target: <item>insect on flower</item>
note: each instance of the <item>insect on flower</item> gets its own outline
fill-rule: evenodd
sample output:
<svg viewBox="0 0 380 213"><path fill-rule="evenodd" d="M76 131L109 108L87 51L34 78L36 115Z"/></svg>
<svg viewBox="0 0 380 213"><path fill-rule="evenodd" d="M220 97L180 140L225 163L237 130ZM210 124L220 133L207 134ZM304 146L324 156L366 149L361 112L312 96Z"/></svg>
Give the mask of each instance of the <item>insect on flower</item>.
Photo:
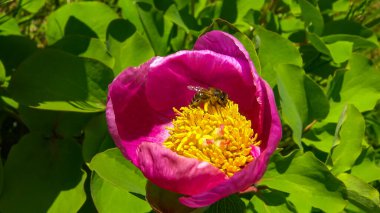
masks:
<svg viewBox="0 0 380 213"><path fill-rule="evenodd" d="M191 104L192 107L197 107L204 103L209 102L213 105L219 104L220 105L224 107L227 103L228 101L228 97L227 93L223 92L222 90L211 87L207 89L199 86L188 86L187 88L192 91L195 91L196 93L193 98Z"/></svg>

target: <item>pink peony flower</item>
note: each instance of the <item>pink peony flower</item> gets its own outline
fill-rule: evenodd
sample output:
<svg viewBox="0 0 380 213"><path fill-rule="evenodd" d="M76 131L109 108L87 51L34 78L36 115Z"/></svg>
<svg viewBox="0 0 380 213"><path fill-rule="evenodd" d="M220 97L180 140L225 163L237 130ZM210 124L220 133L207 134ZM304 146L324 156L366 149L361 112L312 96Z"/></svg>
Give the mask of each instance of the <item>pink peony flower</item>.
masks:
<svg viewBox="0 0 380 213"><path fill-rule="evenodd" d="M185 195L179 201L185 205L195 208L209 205L231 194L244 191L260 180L266 169L269 158L276 148L282 134L281 126L272 90L266 82L259 77L247 52L241 43L231 35L220 31L211 31L200 37L191 51L181 51L165 57L155 57L138 67L130 67L117 76L110 86L106 112L109 129L114 141L127 159L140 169L147 179L162 188ZM224 106L207 100L199 107L190 106L195 92L188 87L216 88L228 94L228 104Z"/></svg>

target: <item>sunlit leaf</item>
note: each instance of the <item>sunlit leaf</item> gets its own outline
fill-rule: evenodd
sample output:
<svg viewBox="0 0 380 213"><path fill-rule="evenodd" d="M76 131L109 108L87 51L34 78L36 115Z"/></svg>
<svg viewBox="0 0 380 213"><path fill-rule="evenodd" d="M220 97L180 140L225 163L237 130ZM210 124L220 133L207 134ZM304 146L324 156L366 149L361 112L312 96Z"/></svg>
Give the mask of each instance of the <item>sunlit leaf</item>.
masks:
<svg viewBox="0 0 380 213"><path fill-rule="evenodd" d="M361 148L364 137L365 125L364 119L359 111L352 105L348 105L343 111L337 127L336 134L331 157L333 166L332 171L335 175L349 170L355 162L357 158L361 152Z"/></svg>
<svg viewBox="0 0 380 213"><path fill-rule="evenodd" d="M106 37L106 32L108 24L114 19L118 18L118 16L111 8L100 2L94 2L78 2L67 4L61 7L57 10L50 14L47 20L47 24L46 37L49 44L52 44L66 35L81 35L95 38L99 38L100 40L105 41Z"/></svg>
<svg viewBox="0 0 380 213"><path fill-rule="evenodd" d="M96 172L101 178L111 183L115 186L124 190L138 194L145 195L145 189L146 179L138 169L129 161L121 154L120 150L116 148L112 148L105 151L96 155L92 160L90 164L90 168Z"/></svg>
<svg viewBox="0 0 380 213"><path fill-rule="evenodd" d="M270 188L289 193L289 197L286 199L294 204L298 212L310 212L312 207L315 207L327 212L339 212L343 210L346 204L346 202L343 197L343 184L331 174L327 167L323 163L316 159L312 153L308 152L300 156L294 153L284 157L278 155L273 158L273 162L269 164L268 170L262 179L258 184L267 186Z"/></svg>
<svg viewBox="0 0 380 213"><path fill-rule="evenodd" d="M9 91L15 100L32 107L43 109L85 112L91 112L102 111L105 109L107 85L112 81L113 74L111 70L100 62L94 60L76 57L72 55L58 50L49 49L45 49L39 51L25 61L23 63L14 74L9 85Z"/></svg>
<svg viewBox="0 0 380 213"><path fill-rule="evenodd" d="M4 168L4 179L5 183L0 199L0 208L2 212L28 212L32 211L41 212L59 212L63 209L68 212L76 212L83 204L86 198L84 190L84 182L86 178L86 173L81 170L82 161L79 144L71 139L59 139L52 136L50 139L44 138L37 134L29 134L22 139L19 143L12 148Z"/></svg>
<svg viewBox="0 0 380 213"><path fill-rule="evenodd" d="M91 194L94 201L96 207L99 212L109 212L118 213L129 212L144 213L149 212L151 208L148 203L144 199L144 197L139 197L125 190L114 185L106 180L101 178L100 176L93 172L93 176L91 180Z"/></svg>

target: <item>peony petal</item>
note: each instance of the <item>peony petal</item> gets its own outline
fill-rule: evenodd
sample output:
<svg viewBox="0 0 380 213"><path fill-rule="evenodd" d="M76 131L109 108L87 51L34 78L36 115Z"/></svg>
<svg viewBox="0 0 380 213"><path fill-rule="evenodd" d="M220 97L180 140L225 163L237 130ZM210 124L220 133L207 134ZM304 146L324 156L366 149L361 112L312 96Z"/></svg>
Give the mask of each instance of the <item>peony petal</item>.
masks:
<svg viewBox="0 0 380 213"><path fill-rule="evenodd" d="M136 165L137 161L136 149L142 141L160 143L168 137L168 132L165 128L171 125L171 118L163 115L165 113L159 113L150 107L145 95L145 87L146 77L149 71L149 65L156 59L153 59L137 68L129 68L121 73L112 83L109 87L109 93L106 113L109 130L116 144L121 150L124 155Z"/></svg>
<svg viewBox="0 0 380 213"><path fill-rule="evenodd" d="M153 143L147 143L143 142L138 148L138 164L140 169L143 173L150 181L164 189L188 195L194 195L208 190L224 182L228 178L225 174L215 167L208 163L194 159L180 156L159 144Z"/></svg>
<svg viewBox="0 0 380 213"><path fill-rule="evenodd" d="M231 35L222 31L211 31L201 36L196 42L194 46L194 50L210 50L220 54L230 56L238 60L241 65L243 69L245 78L247 82L258 81L259 77L251 61L249 54L246 50L244 46L240 42L240 41ZM256 80L252 80L252 76L254 79Z"/></svg>
<svg viewBox="0 0 380 213"><path fill-rule="evenodd" d="M253 97L257 97L257 99L246 99L251 102L247 104L241 104L238 101L240 111L246 118L252 121L252 127L259 136L259 140L263 130L262 123L262 113L263 109L261 97L262 95L262 90L260 82L260 78L250 58L249 54L239 40L227 33L220 31L211 31L201 36L196 42L194 46L194 50L210 50L220 54L230 56L236 59L240 64L242 68L243 77L248 81L252 88L239 91L244 91L244 93L247 93Z"/></svg>
<svg viewBox="0 0 380 213"><path fill-rule="evenodd" d="M211 204L229 195L246 189L252 184L257 182L263 175L266 169L270 157L275 150L279 141L282 136L281 124L274 100L273 92L268 84L261 80L260 82L265 90L263 98L265 108L264 117L264 126L266 130L267 137L263 137L266 141L262 141L264 150L256 160L247 165L244 169L237 173L225 182L206 192L198 194L193 196L180 198L180 201L185 205L195 208L206 206Z"/></svg>
<svg viewBox="0 0 380 213"><path fill-rule="evenodd" d="M195 92L188 89L188 85L207 87L213 87L221 89L229 95L230 99L238 103L242 112L253 112L248 119L252 118L252 122L259 126L257 111L252 109L259 109L255 94L256 90L253 84L244 80L243 73L241 66L237 60L229 56L219 54L208 50L202 51L181 51L174 54L158 60L151 64L151 71L149 72L146 84L146 91L149 103L156 111L165 111L170 110L174 107L178 108L185 105L189 105Z"/></svg>

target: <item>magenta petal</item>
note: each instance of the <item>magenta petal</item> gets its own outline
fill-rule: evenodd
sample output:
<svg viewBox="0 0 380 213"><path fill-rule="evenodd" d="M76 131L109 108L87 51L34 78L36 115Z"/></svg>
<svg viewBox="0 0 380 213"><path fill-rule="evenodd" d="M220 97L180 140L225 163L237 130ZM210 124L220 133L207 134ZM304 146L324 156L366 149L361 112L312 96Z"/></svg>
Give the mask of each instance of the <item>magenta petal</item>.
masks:
<svg viewBox="0 0 380 213"><path fill-rule="evenodd" d="M157 60L151 65L146 84L146 92L149 103L155 110L162 111L170 110L174 107L178 108L182 106L190 104L191 100L195 92L188 89L189 85L193 86L212 87L221 89L227 93L232 100L239 104L239 107L244 111L252 110L254 103L258 105L255 93L256 91L252 81L245 81L244 73L240 64L236 59L229 56L223 55L210 51L205 50L203 51L181 51L169 56Z"/></svg>
<svg viewBox="0 0 380 213"><path fill-rule="evenodd" d="M164 189L188 195L192 195L204 192L224 182L227 178L225 174L218 169L207 162L203 162L198 160L177 155L177 154L159 144L151 143L142 143L138 148L138 164L140 169L143 173L150 181Z"/></svg>
<svg viewBox="0 0 380 213"><path fill-rule="evenodd" d="M194 46L194 50L209 50L225 55L230 56L238 60L245 72L245 77L247 80L252 82L252 77L256 80L259 78L248 53L245 48L240 42L240 41L231 35L222 31L215 30L207 33L200 37L196 42Z"/></svg>
<svg viewBox="0 0 380 213"><path fill-rule="evenodd" d="M220 31L212 31L205 34L198 39L195 44L194 49L197 50L210 50L223 55L230 56L236 59L240 64L242 68L243 77L248 81L252 88L244 90L239 90L257 98L255 99L246 99L251 102L248 104L240 104L239 100L235 100L239 105L240 112L247 118L252 121L252 127L257 134L261 137L262 133L262 110L262 102L261 98L262 94L262 90L260 82L260 78L252 62L248 53L245 48L238 39L227 33Z"/></svg>
<svg viewBox="0 0 380 213"><path fill-rule="evenodd" d="M275 150L279 141L282 136L281 124L274 99L273 93L268 84L261 80L260 82L265 90L263 98L265 108L264 117L265 117L264 126L266 130L264 140L264 150L257 159L249 164L242 170L237 173L225 182L206 192L198 194L193 196L180 198L180 201L185 205L196 208L209 205L229 195L246 189L252 184L257 182L263 175L266 169L270 157Z"/></svg>
<svg viewBox="0 0 380 213"><path fill-rule="evenodd" d="M106 113L109 130L116 144L121 150L124 155L135 164L137 163L137 157L136 150L139 144L143 141L156 143L160 143L166 139L169 134L165 128L171 124L171 118L166 117L152 109L147 100L145 94L145 83L150 64L155 59L153 59L137 68L129 68L121 73L112 83L109 87L109 93Z"/></svg>

